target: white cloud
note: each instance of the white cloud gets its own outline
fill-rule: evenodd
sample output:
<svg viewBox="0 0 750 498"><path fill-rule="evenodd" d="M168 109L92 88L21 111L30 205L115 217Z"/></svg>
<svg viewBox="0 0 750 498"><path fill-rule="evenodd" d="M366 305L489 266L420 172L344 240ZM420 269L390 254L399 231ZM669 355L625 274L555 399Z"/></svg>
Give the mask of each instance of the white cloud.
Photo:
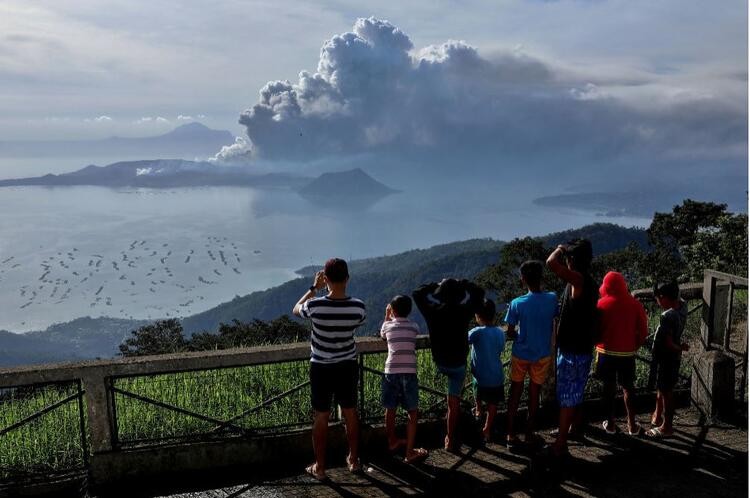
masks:
<svg viewBox="0 0 750 498"><path fill-rule="evenodd" d="M5 0L0 3L0 80L2 84L0 136L37 136L45 130L55 132L60 139L73 128L52 123L27 125L29 117L39 121L45 116L73 116L81 124L84 116L94 116L103 108L120 118L115 131L123 136L143 131L131 122L141 114L158 113L173 118L198 103L209 112L213 127L231 127L240 103L253 104L247 96L272 78L297 82L300 67L318 72L315 63L321 41L348 29L354 16L369 12L391 20L405 32L416 47L439 46L447 39L464 40L477 48L484 59L492 60L492 52L520 52L561 65L583 76L567 80L567 91L588 82L631 105L648 109L661 106L664 87L680 86L734 101L747 101L747 2L731 2L718 8L711 2L631 0L538 2L525 0L471 0L460 4L419 0L366 0L353 4L339 1L263 0L202 2L129 0L112 0L105 7L97 0ZM321 115L345 111L335 99L319 97L308 102L307 110ZM80 127L80 135L98 133L94 127Z"/></svg>
<svg viewBox="0 0 750 498"><path fill-rule="evenodd" d="M272 80L260 89L258 102L240 115L255 155L266 159L310 161L327 157L373 152L404 155L443 156L447 153L467 156L488 155L507 162L521 160L589 163L599 169L603 163L627 158L634 162L657 162L678 150L705 154L710 150L741 150L747 136L747 111L729 93L703 91L700 82L693 85L682 77L645 75L641 72L599 76L595 83L586 75L533 56L520 49L483 56L478 49L462 41L451 40L416 50L406 33L386 21L370 18L357 20L351 32L334 36L322 45L316 73L300 72L298 81Z"/></svg>
<svg viewBox="0 0 750 498"><path fill-rule="evenodd" d="M105 123L112 122L113 118L110 117L105 115L101 115L93 118L84 118L83 121L85 123Z"/></svg>
<svg viewBox="0 0 750 498"><path fill-rule="evenodd" d="M169 120L161 116L151 117L153 116L144 116L132 122L135 124L141 125L142 124L158 123L162 124L169 123L171 122Z"/></svg>
<svg viewBox="0 0 750 498"><path fill-rule="evenodd" d="M193 117L188 115L183 115L181 114L177 116L177 120L180 121L188 121L193 120Z"/></svg>

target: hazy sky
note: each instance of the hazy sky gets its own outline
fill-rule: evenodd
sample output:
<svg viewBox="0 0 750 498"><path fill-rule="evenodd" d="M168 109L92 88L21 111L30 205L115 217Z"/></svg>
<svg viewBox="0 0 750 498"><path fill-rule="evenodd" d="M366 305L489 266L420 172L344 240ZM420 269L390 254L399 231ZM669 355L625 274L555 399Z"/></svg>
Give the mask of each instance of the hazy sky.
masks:
<svg viewBox="0 0 750 498"><path fill-rule="evenodd" d="M524 1L516 0L461 1L383 1L361 2L335 1L274 1L78 0L4 0L0 5L0 137L7 139L48 139L121 135L152 135L193 119L240 134L243 129L237 122L241 112L259 102L259 90L270 80L288 80L297 85L299 71L317 72L322 44L336 35L351 31L357 18L371 16L389 21L409 37L410 45L404 49L413 57L432 44L438 46L449 40L462 40L475 49L483 61L496 61L501 70L505 62L532 61L519 70L533 69L569 86L564 90L583 100L608 95L626 102L628 109L649 108L668 99L717 102L747 116L747 5L746 1L698 2L679 0ZM534 93L534 85L525 80L523 87Z"/></svg>

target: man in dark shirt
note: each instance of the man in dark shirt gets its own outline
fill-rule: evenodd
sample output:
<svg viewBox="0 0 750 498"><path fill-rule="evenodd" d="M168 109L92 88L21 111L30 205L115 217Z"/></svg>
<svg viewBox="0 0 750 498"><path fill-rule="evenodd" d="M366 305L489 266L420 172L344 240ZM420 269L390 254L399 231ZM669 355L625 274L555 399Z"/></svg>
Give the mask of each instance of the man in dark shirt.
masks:
<svg viewBox="0 0 750 498"><path fill-rule="evenodd" d="M415 290L412 297L428 326L432 355L439 372L448 378L448 394L447 433L445 440L445 449L453 450L455 430L458 420L461 395L466 374L466 361L469 349L468 338L469 325L475 314L481 309L484 299L484 290L467 280L445 279L439 283L430 283L422 286Z"/></svg>
<svg viewBox="0 0 750 498"><path fill-rule="evenodd" d="M560 456L567 451L567 439L572 424L579 422L582 415L580 409L590 369L595 332L597 327L597 307L598 295L597 286L589 272L593 254L591 243L584 238L565 245L561 245L551 253L547 260L547 264L551 271L567 283L563 296L556 342L558 351L556 360L557 374L557 397L560 408L560 415L557 439L550 449L553 456Z"/></svg>

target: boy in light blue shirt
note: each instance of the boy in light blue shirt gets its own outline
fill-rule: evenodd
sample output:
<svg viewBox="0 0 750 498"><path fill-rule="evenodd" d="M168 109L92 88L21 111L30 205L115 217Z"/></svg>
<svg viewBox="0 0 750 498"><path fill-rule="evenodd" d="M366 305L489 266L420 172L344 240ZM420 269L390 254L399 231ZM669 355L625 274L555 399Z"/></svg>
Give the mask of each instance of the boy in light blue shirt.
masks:
<svg viewBox="0 0 750 498"><path fill-rule="evenodd" d="M525 261L520 268L522 284L528 289L528 293L513 300L508 309L505 320L508 325L507 330L508 338L514 340L511 362L511 392L508 407L507 443L509 449L520 442L515 435L513 427L526 375L530 376L528 418L526 429L526 443L534 439L534 422L539 403L539 394L552 361L552 340L554 320L558 313L558 301L555 293L541 291L543 264L539 261Z"/></svg>
<svg viewBox="0 0 750 498"><path fill-rule="evenodd" d="M481 309L475 316L476 321L479 325L468 332L468 340L471 347L471 366L476 406L474 411L476 418L481 418L484 412L482 405L483 401L487 406L487 417L482 431L484 442L488 442L490 438L493 422L497 412L497 406L504 398L504 379L502 362L500 357L504 349L505 341L505 333L498 327L493 325L495 320L496 309L494 301L485 299Z"/></svg>

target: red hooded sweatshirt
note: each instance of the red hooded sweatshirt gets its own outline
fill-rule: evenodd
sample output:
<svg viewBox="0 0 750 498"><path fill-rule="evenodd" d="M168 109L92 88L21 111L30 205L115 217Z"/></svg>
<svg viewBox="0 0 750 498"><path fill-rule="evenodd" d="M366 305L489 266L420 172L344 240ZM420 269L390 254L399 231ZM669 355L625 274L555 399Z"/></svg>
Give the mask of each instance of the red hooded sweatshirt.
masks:
<svg viewBox="0 0 750 498"><path fill-rule="evenodd" d="M638 348L644 343L648 333L648 327L646 314L643 305L629 293L624 277L619 272L608 272L605 276L599 291L601 297L598 301L597 307L600 314L600 339L596 347L596 352L618 356L633 356Z"/></svg>

